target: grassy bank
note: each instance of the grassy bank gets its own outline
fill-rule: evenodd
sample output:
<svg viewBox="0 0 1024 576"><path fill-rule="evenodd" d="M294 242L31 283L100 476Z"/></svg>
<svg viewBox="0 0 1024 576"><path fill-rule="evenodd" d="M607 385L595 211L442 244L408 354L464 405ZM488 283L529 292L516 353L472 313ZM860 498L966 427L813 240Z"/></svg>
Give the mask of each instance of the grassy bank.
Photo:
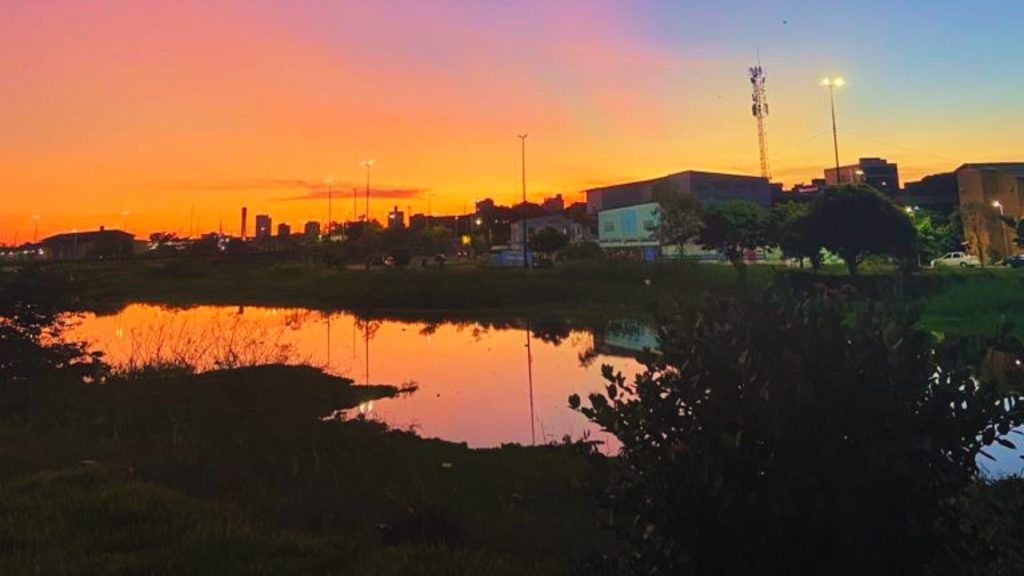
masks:
<svg viewBox="0 0 1024 576"><path fill-rule="evenodd" d="M6 574L561 574L581 572L609 543L594 503L603 484L604 461L577 447L469 449L463 445L425 440L369 422L320 419L324 415L398 392L388 387L364 387L302 367L270 366L197 374L156 370L113 379L102 385L85 385L49 380L5 391L0 428L0 573Z"/></svg>
<svg viewBox="0 0 1024 576"><path fill-rule="evenodd" d="M420 311L554 310L570 308L577 310L597 309L602 313L644 310L664 297L678 293L735 290L739 283L733 268L722 265L646 265L618 262L565 265L550 269L528 270L472 265L421 268L354 270L313 264L283 263L244 260L179 259L163 261L137 261L96 264L84 263L60 266L74 275L77 293L91 306L116 305L127 302L152 302L178 305L207 304L291 306L326 309ZM769 282L773 274L770 268L759 266L749 268L746 281L753 284Z"/></svg>

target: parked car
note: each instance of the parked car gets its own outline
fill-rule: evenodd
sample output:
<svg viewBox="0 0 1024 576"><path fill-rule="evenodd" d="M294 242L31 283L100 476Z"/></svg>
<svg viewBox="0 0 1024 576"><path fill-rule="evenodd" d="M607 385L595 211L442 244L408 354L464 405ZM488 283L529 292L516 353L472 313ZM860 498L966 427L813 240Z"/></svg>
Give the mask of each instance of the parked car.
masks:
<svg viewBox="0 0 1024 576"><path fill-rule="evenodd" d="M1024 253L1013 255L1004 258L1000 263L1001 265L1006 266L1013 268L1017 268L1024 267Z"/></svg>
<svg viewBox="0 0 1024 576"><path fill-rule="evenodd" d="M931 261L931 267L946 266L952 266L969 267L978 266L980 262L977 257L961 252L951 252Z"/></svg>

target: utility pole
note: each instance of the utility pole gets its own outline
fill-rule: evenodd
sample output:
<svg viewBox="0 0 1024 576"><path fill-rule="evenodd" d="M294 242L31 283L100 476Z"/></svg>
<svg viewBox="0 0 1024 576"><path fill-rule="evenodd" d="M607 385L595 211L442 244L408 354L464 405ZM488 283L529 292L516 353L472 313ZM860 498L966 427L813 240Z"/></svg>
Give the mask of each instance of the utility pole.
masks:
<svg viewBox="0 0 1024 576"><path fill-rule="evenodd" d="M370 159L362 162L362 166L366 168L366 178L365 201L365 206L366 208L364 221L369 223L370 201L370 169L374 164L374 160Z"/></svg>
<svg viewBox="0 0 1024 576"><path fill-rule="evenodd" d="M529 270L528 252L527 247L528 235L528 231L526 213L526 181L525 158L525 144L528 134L524 133L517 136L521 141L521 168L522 190L521 224L522 232L524 268Z"/></svg>
<svg viewBox="0 0 1024 576"><path fill-rule="evenodd" d="M333 178L328 178L324 181L328 184L328 215L326 229L326 236L330 236L332 231L333 215L332 211L333 189Z"/></svg>
<svg viewBox="0 0 1024 576"><path fill-rule="evenodd" d="M840 77L834 78L828 77L823 80L821 84L829 89L834 147L836 178L836 183L841 185L842 179L840 169L837 134L837 129L835 108L834 95L835 88L841 87L846 84L844 79Z"/></svg>

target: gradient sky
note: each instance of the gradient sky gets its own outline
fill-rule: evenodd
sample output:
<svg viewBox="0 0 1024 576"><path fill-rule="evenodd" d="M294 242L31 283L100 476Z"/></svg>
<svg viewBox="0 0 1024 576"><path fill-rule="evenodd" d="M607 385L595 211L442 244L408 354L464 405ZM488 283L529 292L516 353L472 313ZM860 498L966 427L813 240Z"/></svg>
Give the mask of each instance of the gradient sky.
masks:
<svg viewBox="0 0 1024 576"><path fill-rule="evenodd" d="M789 185L818 176L831 161L828 98L818 82L825 74L842 74L850 84L837 94L842 161L878 155L899 163L904 181L973 161L1023 160L1024 124L1024 4L1018 0L699 1L657 0L334 0L172 0L0 0L0 243L32 239L34 213L39 215L40 236L75 228L120 227L124 210L131 232L188 231L190 211L194 211L197 232L215 229L222 215L226 230L237 230L239 206L297 225L305 219L326 220L323 178L336 179L335 219L352 216L351 189L365 185L360 160L374 158L372 216L394 205L425 213L429 196L435 213L458 211L485 196L507 204L519 197L519 133L528 132L528 187L531 200L559 193L574 201L586 187L697 169L758 174L758 152L745 68L760 58L768 70L770 155L774 178Z"/></svg>

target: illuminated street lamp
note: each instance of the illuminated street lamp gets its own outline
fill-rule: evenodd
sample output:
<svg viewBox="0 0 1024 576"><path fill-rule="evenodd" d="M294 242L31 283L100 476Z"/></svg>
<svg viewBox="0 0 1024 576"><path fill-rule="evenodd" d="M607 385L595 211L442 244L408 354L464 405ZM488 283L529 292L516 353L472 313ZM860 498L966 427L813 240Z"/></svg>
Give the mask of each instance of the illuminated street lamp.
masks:
<svg viewBox="0 0 1024 576"><path fill-rule="evenodd" d="M840 77L827 77L822 80L821 85L829 89L834 146L836 177L836 183L841 185L841 178L838 148L837 131L834 97L835 89L843 87L846 83L844 79Z"/></svg>
<svg viewBox="0 0 1024 576"><path fill-rule="evenodd" d="M370 207L369 209L370 195L370 170L374 164L374 160L364 160L361 164L366 170L366 177L365 200L366 208L364 216L364 220L368 223L369 219L369 215Z"/></svg>

